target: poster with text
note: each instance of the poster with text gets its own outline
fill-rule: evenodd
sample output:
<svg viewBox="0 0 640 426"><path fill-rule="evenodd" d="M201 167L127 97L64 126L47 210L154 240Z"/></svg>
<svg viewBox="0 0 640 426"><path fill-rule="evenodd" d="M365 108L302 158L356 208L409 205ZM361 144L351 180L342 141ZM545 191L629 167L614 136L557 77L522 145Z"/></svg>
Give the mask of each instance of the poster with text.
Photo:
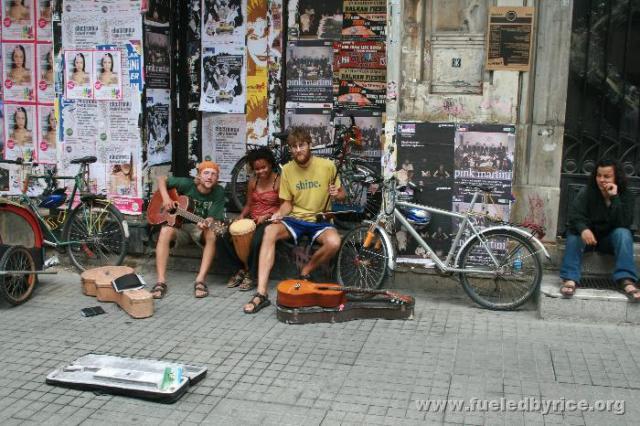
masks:
<svg viewBox="0 0 640 426"><path fill-rule="evenodd" d="M62 136L60 157L61 165L61 171L69 173L74 173L76 167L70 165L70 161L79 157L96 155L96 144L99 126L103 127L107 125L104 117L99 116L98 106L97 102L88 100L66 101L63 100L61 106L60 121L61 119ZM99 120L95 120L98 116Z"/></svg>
<svg viewBox="0 0 640 426"><path fill-rule="evenodd" d="M58 130L57 121L55 110L53 105L39 105L37 109L38 117L38 127L37 160L41 163L57 163L57 134Z"/></svg>
<svg viewBox="0 0 640 426"><path fill-rule="evenodd" d="M32 0L2 0L3 12L2 40L33 40L35 37L34 24L34 5Z"/></svg>
<svg viewBox="0 0 640 426"><path fill-rule="evenodd" d="M200 104L200 110L206 112L244 113L246 101L246 76L244 47L224 46L202 47L202 90Z"/></svg>
<svg viewBox="0 0 640 426"><path fill-rule="evenodd" d="M286 73L287 85L286 100L289 106L293 103L331 103L333 97L332 93L333 77L332 70L333 52L332 43L325 41L299 41L289 43L287 49Z"/></svg>
<svg viewBox="0 0 640 426"><path fill-rule="evenodd" d="M65 98L70 100L75 99L93 99L92 79L93 71L93 50L67 50L64 52L65 64Z"/></svg>
<svg viewBox="0 0 640 426"><path fill-rule="evenodd" d="M4 100L9 101L35 101L35 71L36 65L34 61L35 56L33 43L2 43L3 63Z"/></svg>
<svg viewBox="0 0 640 426"><path fill-rule="evenodd" d="M110 50L106 51L93 51L93 74L92 78L94 89L94 100L118 100L122 99L122 80L121 71L122 67L121 58L121 52L118 50Z"/></svg>
<svg viewBox="0 0 640 426"><path fill-rule="evenodd" d="M168 89L171 87L170 48L170 30L168 26L147 25L145 29L145 52L146 88Z"/></svg>
<svg viewBox="0 0 640 426"><path fill-rule="evenodd" d="M283 37L284 33L283 28L283 0L271 0L270 5L268 19L269 24L268 37L269 48L268 63L268 70L269 74L268 79L268 135L281 131L281 111L280 104L284 94L282 78L282 67Z"/></svg>
<svg viewBox="0 0 640 426"><path fill-rule="evenodd" d="M397 127L397 162L396 171L398 178L398 186L405 189L398 198L451 211L454 179L453 174L454 165L453 154L454 149L455 125L451 123L399 123ZM421 226L419 232L422 237L429 243L439 256L445 255L448 251L451 242L452 222L449 216L431 214L428 224ZM404 244L407 256L426 256L426 252L410 237ZM416 191L406 184L410 182L417 186Z"/></svg>
<svg viewBox="0 0 640 426"><path fill-rule="evenodd" d="M54 86L54 59L53 44L49 43L36 45L37 83L37 98L39 103L43 103L50 104L54 102L55 95Z"/></svg>
<svg viewBox="0 0 640 426"><path fill-rule="evenodd" d="M290 39L324 39L333 40L340 39L343 22L343 17L342 10L343 0L327 0L323 1L311 0L290 0L288 4L289 17L288 20L288 33Z"/></svg>
<svg viewBox="0 0 640 426"><path fill-rule="evenodd" d="M253 144L264 145L268 144L268 127L267 123L268 117L268 73L267 69L268 53L268 24L267 20L268 6L267 2L258 0L249 0L247 4L247 104L246 112L247 143Z"/></svg>
<svg viewBox="0 0 640 426"><path fill-rule="evenodd" d="M142 0L64 0L63 9L65 13L74 12L94 12L99 9L102 13L127 12L134 11L141 12Z"/></svg>
<svg viewBox="0 0 640 426"><path fill-rule="evenodd" d="M149 166L171 162L172 157L171 134L171 122L170 118L171 108L170 89L148 89L146 95L146 101L147 127L148 125L147 133L148 137L147 146L147 162Z"/></svg>
<svg viewBox="0 0 640 426"><path fill-rule="evenodd" d="M344 12L342 32L343 39L348 38L377 38L384 39L386 32L385 26L387 17L386 0L344 0Z"/></svg>
<svg viewBox="0 0 640 426"><path fill-rule="evenodd" d="M505 204L510 204L515 144L515 127L498 125L459 125L455 137L455 197L457 202L470 202L474 190L473 186L485 185L494 188L491 197L494 203Z"/></svg>
<svg viewBox="0 0 640 426"><path fill-rule="evenodd" d="M37 26L37 41L52 41L52 15L53 9L52 4L55 0L36 0L37 10L36 20Z"/></svg>
<svg viewBox="0 0 640 426"><path fill-rule="evenodd" d="M202 42L203 46L209 46L223 44L244 45L246 32L245 18L246 14L247 0L203 0L201 20L202 24Z"/></svg>
<svg viewBox="0 0 640 426"><path fill-rule="evenodd" d="M285 128L289 130L296 128L300 128L308 132L311 136L313 146L324 145L328 145L332 143L333 139L333 127L331 123L331 109L311 108L288 108L285 113Z"/></svg>
<svg viewBox="0 0 640 426"><path fill-rule="evenodd" d="M9 104L5 103L4 123L5 127L4 132L6 139L4 150L5 159L12 160L20 158L26 161L30 161L34 159L36 134L35 105L17 104Z"/></svg>
<svg viewBox="0 0 640 426"><path fill-rule="evenodd" d="M204 113L202 121L202 156L203 160L214 160L220 167L220 174L219 181L228 183L231 179L231 171L238 160L246 154L245 136L246 132L245 117L243 114L214 114Z"/></svg>
<svg viewBox="0 0 640 426"><path fill-rule="evenodd" d="M384 111L386 100L386 54L384 41L342 41L334 43L334 50L337 57L334 61L334 78L337 87L336 100L336 106L343 108L363 108Z"/></svg>

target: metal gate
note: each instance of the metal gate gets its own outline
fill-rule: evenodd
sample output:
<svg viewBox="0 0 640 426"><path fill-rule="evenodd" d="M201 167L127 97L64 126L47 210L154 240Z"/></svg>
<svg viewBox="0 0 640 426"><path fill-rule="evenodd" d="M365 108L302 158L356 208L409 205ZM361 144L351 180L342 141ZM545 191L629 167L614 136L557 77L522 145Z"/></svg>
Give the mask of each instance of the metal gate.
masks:
<svg viewBox="0 0 640 426"><path fill-rule="evenodd" d="M561 180L561 195L558 226L559 235L564 233L568 206L577 193L586 183L597 161L602 158L614 158L619 160L628 176L631 190L636 194L635 225L640 224L640 122L639 118L640 102L640 0L574 0L571 48Z"/></svg>

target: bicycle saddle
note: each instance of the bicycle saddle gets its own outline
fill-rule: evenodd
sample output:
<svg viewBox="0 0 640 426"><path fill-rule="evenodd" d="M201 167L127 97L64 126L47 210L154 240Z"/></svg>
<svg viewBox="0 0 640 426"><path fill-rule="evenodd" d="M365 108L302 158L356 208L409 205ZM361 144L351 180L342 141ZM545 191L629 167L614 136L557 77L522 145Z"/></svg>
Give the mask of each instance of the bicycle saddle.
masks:
<svg viewBox="0 0 640 426"><path fill-rule="evenodd" d="M74 159L69 162L72 164L79 164L84 163L91 164L96 162L97 161L97 157L93 156L84 156L86 157L82 157Z"/></svg>

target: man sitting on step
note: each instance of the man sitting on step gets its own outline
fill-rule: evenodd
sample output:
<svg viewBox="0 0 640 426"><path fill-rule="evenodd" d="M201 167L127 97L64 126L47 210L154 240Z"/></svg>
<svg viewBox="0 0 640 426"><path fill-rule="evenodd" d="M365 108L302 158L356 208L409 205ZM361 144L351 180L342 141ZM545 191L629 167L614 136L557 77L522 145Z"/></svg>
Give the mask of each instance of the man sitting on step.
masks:
<svg viewBox="0 0 640 426"><path fill-rule="evenodd" d="M572 297L580 281L582 256L586 246L592 246L597 250L615 255L615 266L612 277L632 303L640 301L640 290L635 286L638 279L634 260L633 239L631 230L634 214L634 197L627 187L627 181L623 170L617 162L607 159L598 161L586 187L579 192L569 209L565 252L560 272L563 283L560 291L564 297Z"/></svg>

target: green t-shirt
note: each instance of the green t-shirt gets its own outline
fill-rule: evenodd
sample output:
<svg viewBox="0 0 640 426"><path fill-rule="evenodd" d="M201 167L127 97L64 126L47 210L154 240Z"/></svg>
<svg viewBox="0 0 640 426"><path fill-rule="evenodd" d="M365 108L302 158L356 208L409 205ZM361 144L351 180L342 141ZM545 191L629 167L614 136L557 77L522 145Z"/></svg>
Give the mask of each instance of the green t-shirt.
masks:
<svg viewBox="0 0 640 426"><path fill-rule="evenodd" d="M224 190L220 185L215 185L210 193L206 194L202 194L197 190L197 186L192 178L176 177L168 177L166 183L168 189L175 188L179 194L189 197L192 201L194 209L193 213L204 218L212 217L217 220L224 220L224 207L225 203Z"/></svg>

